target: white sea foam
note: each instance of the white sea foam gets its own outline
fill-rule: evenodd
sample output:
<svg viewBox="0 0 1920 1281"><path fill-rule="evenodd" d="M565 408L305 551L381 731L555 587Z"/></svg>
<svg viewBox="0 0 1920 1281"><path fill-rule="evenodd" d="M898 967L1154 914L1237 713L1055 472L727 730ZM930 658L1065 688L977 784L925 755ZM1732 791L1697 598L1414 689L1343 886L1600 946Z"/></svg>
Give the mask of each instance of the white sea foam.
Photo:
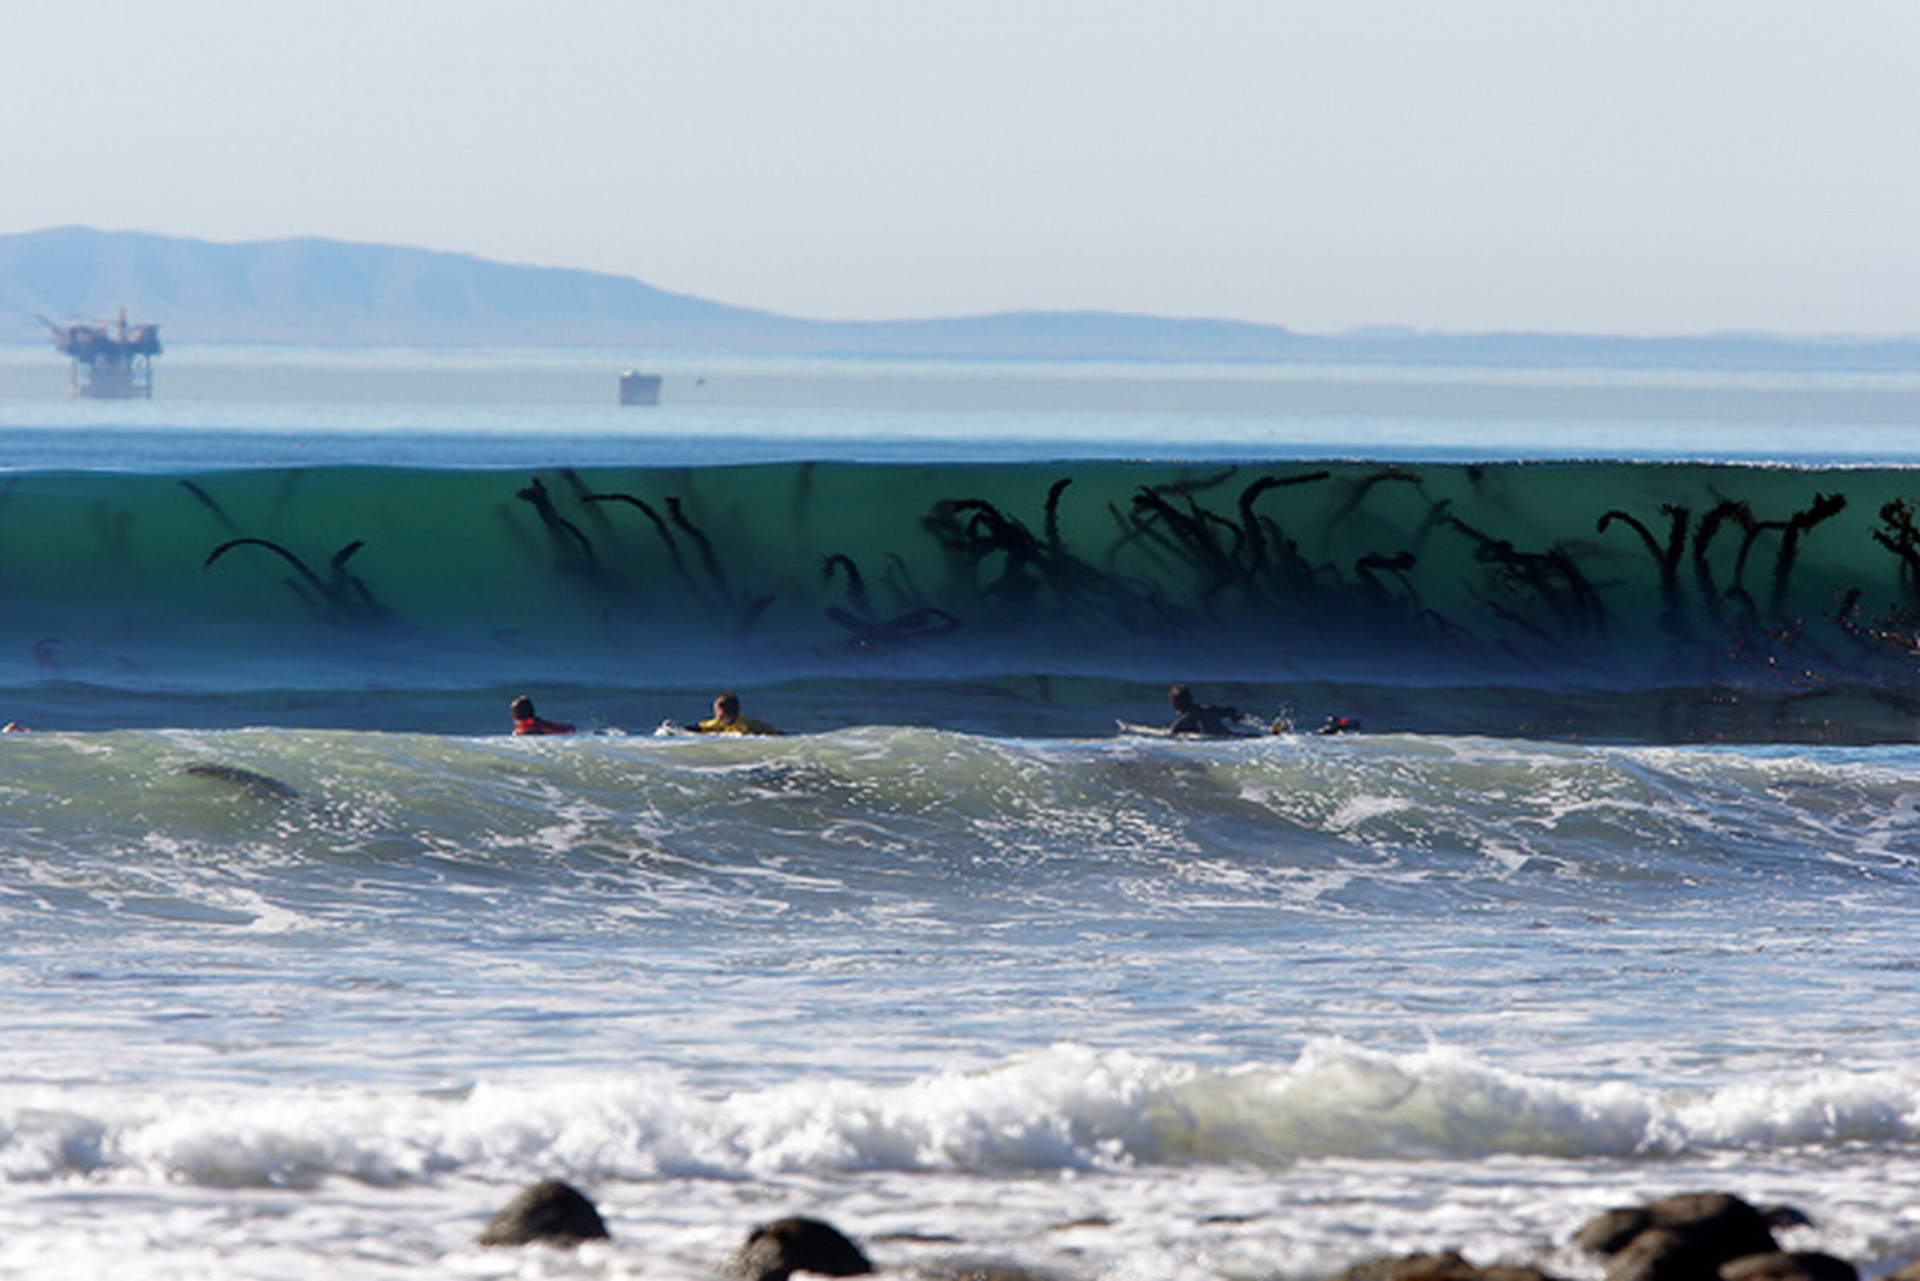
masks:
<svg viewBox="0 0 1920 1281"><path fill-rule="evenodd" d="M0 1273L43 1264L54 1221L87 1225L83 1262L150 1253L155 1275L703 1276L748 1223L785 1210L829 1213L901 1266L1006 1254L1076 1276L1313 1278L1370 1253L1464 1246L1476 1259L1547 1257L1585 1211L1708 1185L1803 1204L1820 1218L1818 1242L1867 1264L1920 1244L1909 1200L1920 1106L1907 1025L1920 973L1908 959L1919 843L1911 760L1897 752L1623 748L1386 736L1331 744L1012 741L929 730L874 728L758 743L582 739L552 751L496 740L287 731L103 735L78 754L53 735L19 745L25 786L0 810L0 905L9 934L0 1095ZM625 1242L557 1262L504 1262L472 1250L477 1225L522 1181L551 1173L590 1188ZM182 778L178 763L212 757L289 781L293 802Z"/></svg>
<svg viewBox="0 0 1920 1281"><path fill-rule="evenodd" d="M453 1096L294 1091L133 1098L12 1095L0 1107L0 1166L11 1180L112 1177L233 1187L301 1187L335 1176L381 1185L452 1176L510 1181L520 1169L558 1169L584 1179L837 1177L873 1171L1020 1175L1129 1170L1160 1165L1286 1168L1304 1160L1545 1158L1637 1162L1787 1148L1843 1153L1865 1145L1899 1150L1920 1143L1920 1070L1823 1071L1698 1091L1652 1091L1634 1085L1549 1079L1498 1068L1462 1051L1438 1047L1396 1055L1325 1040L1289 1064L1218 1069L1071 1044L976 1071L945 1071L894 1085L863 1085L838 1076L722 1095L704 1095L655 1072L613 1080L481 1085Z"/></svg>

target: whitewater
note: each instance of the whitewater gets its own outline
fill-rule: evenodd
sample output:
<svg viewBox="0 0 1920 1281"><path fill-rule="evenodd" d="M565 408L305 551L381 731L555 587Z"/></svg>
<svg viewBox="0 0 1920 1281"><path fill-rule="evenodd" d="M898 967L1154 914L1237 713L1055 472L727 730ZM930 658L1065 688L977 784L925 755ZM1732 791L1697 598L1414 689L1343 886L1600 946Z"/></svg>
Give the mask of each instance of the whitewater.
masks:
<svg viewBox="0 0 1920 1281"><path fill-rule="evenodd" d="M579 354L271 353L181 354L178 399L123 405L0 400L0 715L33 731L0 736L0 1274L133 1277L712 1277L754 1224L791 1213L832 1220L885 1269L947 1275L995 1265L1061 1278L1319 1278L1367 1258L1436 1248L1597 1278L1567 1239L1593 1213L1674 1192L1714 1188L1809 1215L1783 1238L1883 1274L1920 1256L1920 1068L1914 1067L1920 824L1913 630L1920 373L1716 370L1264 370L742 361L670 366L662 406L641 412L570 402ZM480 1229L520 1186L554 1176L590 1194L613 1236L572 1250L481 1248ZM1117 722L1163 722L1172 679L1283 731L1214 742L1119 733ZM727 686L788 733L768 738L663 737ZM510 738L505 703L523 691L579 734ZM1364 733L1302 733L1337 712Z"/></svg>

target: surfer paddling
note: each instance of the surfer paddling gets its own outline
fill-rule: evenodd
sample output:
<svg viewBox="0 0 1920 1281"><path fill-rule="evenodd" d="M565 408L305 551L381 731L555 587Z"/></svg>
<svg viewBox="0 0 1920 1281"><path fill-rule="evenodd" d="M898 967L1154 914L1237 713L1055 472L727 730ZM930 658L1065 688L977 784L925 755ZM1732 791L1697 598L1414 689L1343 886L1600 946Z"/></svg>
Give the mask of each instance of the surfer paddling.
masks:
<svg viewBox="0 0 1920 1281"><path fill-rule="evenodd" d="M1278 735L1292 732L1290 717L1285 716L1268 726L1230 706L1197 703L1188 684L1178 682L1169 688L1167 696L1176 718L1166 732L1171 735L1226 737L1256 736L1265 733ZM1320 736L1359 732L1361 725L1357 719L1333 714L1314 732Z"/></svg>
<svg viewBox="0 0 1920 1281"><path fill-rule="evenodd" d="M716 733L750 735L779 735L782 731L765 721L741 714L738 696L731 690L722 693L714 699L713 716L687 728L697 733Z"/></svg>
<svg viewBox="0 0 1920 1281"><path fill-rule="evenodd" d="M1175 719L1167 732L1176 735L1229 736L1246 731L1234 727L1243 718L1239 709L1222 705L1197 703L1189 686L1185 682L1172 685L1167 692L1168 701L1175 714Z"/></svg>
<svg viewBox="0 0 1920 1281"><path fill-rule="evenodd" d="M512 734L517 735L561 735L575 733L575 727L571 724L550 720L537 715L532 700L525 694L514 699L510 705L510 714L513 720Z"/></svg>

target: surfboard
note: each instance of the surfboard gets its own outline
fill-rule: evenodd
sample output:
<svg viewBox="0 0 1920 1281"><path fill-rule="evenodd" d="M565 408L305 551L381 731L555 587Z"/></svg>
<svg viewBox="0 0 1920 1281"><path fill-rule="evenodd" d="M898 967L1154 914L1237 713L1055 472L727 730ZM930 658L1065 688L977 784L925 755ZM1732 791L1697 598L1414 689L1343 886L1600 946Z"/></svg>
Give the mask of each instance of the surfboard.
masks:
<svg viewBox="0 0 1920 1281"><path fill-rule="evenodd" d="M1233 731L1224 735L1183 734L1175 735L1165 726L1144 724L1117 719L1116 724L1122 734L1200 741L1217 741L1223 738L1256 738L1267 737L1284 731L1268 727L1257 721L1244 718L1236 723Z"/></svg>
<svg viewBox="0 0 1920 1281"><path fill-rule="evenodd" d="M189 762L180 771L189 776L210 778L233 784L256 794L282 799L292 799L300 796L296 789L274 778L251 770L210 761Z"/></svg>
<svg viewBox="0 0 1920 1281"><path fill-rule="evenodd" d="M1283 721L1268 725L1247 716L1234 723L1236 727L1230 734L1217 736L1199 735L1173 735L1166 726L1150 725L1117 719L1116 724L1121 734L1166 738L1193 739L1207 741L1222 738L1256 738L1276 736L1328 736L1360 732L1360 721L1344 716L1329 716L1321 726L1312 730L1296 730Z"/></svg>

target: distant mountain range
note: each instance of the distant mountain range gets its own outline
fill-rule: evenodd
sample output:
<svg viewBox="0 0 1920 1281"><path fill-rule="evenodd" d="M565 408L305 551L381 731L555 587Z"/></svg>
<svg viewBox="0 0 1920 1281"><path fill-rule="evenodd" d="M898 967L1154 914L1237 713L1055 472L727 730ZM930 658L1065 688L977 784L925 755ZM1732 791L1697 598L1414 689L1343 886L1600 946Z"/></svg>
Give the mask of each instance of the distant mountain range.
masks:
<svg viewBox="0 0 1920 1281"><path fill-rule="evenodd" d="M1110 313L1014 313L945 320L866 322L815 321L725 305L657 289L635 279L575 270L506 265L460 254L313 239L226 244L148 234L70 227L0 237L0 342L25 342L48 336L37 315L56 321L111 318L124 306L130 320L159 323L164 343L233 342L353 345L629 347L692 351L1062 359L1529 362L1920 368L1920 340L1794 340L1757 335L1653 339L1511 334L1466 336L1383 329L1330 337L1232 321L1170 319Z"/></svg>

